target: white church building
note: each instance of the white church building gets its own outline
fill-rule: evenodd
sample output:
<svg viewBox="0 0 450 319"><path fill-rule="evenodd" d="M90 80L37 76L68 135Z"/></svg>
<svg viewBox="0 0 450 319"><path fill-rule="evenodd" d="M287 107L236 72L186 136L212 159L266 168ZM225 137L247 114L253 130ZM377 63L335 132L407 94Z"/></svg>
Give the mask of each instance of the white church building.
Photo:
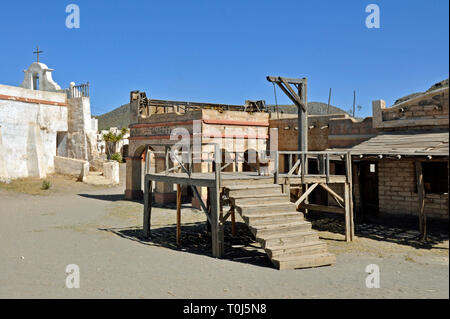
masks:
<svg viewBox="0 0 450 319"><path fill-rule="evenodd" d="M55 172L55 162L67 159L78 159L84 170L89 170L89 162L97 157L96 120L91 118L89 91L89 85L76 85L72 82L68 89L62 89L52 78L53 69L48 68L45 64L38 62L33 62L25 72L24 79L20 86L14 86L0 85L0 181L8 181L12 179L28 177L44 177L48 174Z"/></svg>

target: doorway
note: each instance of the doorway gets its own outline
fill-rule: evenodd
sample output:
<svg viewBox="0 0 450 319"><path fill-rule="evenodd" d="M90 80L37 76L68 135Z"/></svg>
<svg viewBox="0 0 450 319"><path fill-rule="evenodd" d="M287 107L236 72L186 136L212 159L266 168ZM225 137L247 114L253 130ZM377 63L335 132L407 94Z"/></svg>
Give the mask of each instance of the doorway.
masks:
<svg viewBox="0 0 450 319"><path fill-rule="evenodd" d="M379 212L379 202L378 179L378 163L376 162L364 161L359 164L360 171L359 178L360 185L361 207L361 212L363 217L369 217L377 215Z"/></svg>

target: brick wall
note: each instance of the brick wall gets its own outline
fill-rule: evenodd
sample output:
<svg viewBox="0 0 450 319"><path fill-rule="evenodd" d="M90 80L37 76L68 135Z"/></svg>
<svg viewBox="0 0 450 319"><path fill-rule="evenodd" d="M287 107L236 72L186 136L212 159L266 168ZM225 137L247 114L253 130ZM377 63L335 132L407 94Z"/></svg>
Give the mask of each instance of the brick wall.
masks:
<svg viewBox="0 0 450 319"><path fill-rule="evenodd" d="M418 196L416 188L415 165L413 161L401 160L383 160L378 162L379 194L379 209L380 213L398 214L405 214L418 215ZM448 195L430 194L426 194L425 199L425 212L428 217L448 218Z"/></svg>

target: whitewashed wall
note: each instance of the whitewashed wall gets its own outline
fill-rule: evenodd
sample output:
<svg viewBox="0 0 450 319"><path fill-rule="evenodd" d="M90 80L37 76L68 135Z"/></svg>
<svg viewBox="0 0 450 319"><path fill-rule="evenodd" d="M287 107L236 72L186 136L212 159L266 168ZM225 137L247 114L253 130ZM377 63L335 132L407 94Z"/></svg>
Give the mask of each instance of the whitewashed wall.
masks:
<svg viewBox="0 0 450 319"><path fill-rule="evenodd" d="M56 137L58 131L68 131L68 116L67 107L34 103L5 99L5 95L21 98L42 100L60 103L66 103L66 94L42 91L37 91L15 87L0 85L0 179L4 180L32 176L45 177L45 175L54 171L54 157L56 153Z"/></svg>

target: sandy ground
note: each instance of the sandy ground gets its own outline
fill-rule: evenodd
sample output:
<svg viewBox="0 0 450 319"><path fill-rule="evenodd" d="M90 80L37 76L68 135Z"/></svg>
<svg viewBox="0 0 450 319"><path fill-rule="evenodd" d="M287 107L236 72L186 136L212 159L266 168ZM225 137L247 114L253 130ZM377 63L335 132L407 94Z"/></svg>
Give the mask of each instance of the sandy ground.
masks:
<svg viewBox="0 0 450 319"><path fill-rule="evenodd" d="M449 298L449 284L448 234L435 237L433 243L425 247L419 245L413 240L390 239L389 234L402 232L394 229L377 232L364 232L365 226L357 228L358 238L352 243L345 243L338 224L336 231L316 219L313 223L329 246L329 250L337 255L337 265L312 269L280 271L272 268L269 260L253 241L244 224L238 224L239 238L231 238L230 225L226 225L226 255L224 259L215 259L210 256L210 244L205 229L203 213L183 206L183 244L179 248L175 243L175 209L153 208L153 236L149 241L141 238L142 202L123 201L124 186L110 187L91 186L61 177L54 176L51 190L32 195L0 187L0 298ZM80 269L80 289L66 289L66 266L70 264L77 264ZM368 289L365 284L367 275L365 268L370 264L377 264L380 269L380 288Z"/></svg>

